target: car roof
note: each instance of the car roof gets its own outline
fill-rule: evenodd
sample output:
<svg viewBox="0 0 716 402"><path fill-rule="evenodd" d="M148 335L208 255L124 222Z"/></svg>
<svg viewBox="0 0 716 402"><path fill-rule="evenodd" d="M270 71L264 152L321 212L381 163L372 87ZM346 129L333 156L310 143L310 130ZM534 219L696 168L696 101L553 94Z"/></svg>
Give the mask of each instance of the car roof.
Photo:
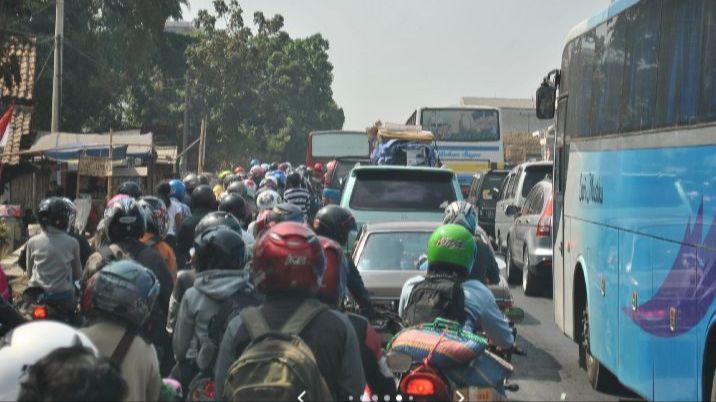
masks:
<svg viewBox="0 0 716 402"><path fill-rule="evenodd" d="M553 162L551 161L531 161L529 162L524 162L512 168L511 172L519 170L521 168L527 168L535 166L552 166Z"/></svg>
<svg viewBox="0 0 716 402"><path fill-rule="evenodd" d="M433 221L386 221L382 222L367 223L365 226L365 232L377 232L410 231L432 231L443 224L441 222Z"/></svg>
<svg viewBox="0 0 716 402"><path fill-rule="evenodd" d="M382 165L378 166L374 165L368 166L358 166L353 169L353 172L360 171L366 171L370 170L377 171L398 171L405 170L415 171L438 172L444 172L445 174L454 175L453 171L449 169L430 167L407 166L393 165Z"/></svg>

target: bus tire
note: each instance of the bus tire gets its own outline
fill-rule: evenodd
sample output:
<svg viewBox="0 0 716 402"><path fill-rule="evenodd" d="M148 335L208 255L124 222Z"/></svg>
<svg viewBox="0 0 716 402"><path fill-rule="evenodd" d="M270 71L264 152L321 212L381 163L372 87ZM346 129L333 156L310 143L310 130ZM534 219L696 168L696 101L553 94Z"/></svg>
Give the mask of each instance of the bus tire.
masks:
<svg viewBox="0 0 716 402"><path fill-rule="evenodd" d="M614 390L618 382L615 376L594 357L590 352L589 329L589 324L588 309L585 302L585 305L582 314L583 329L580 347L580 358L584 356L587 375L590 384L592 388L600 392L610 392Z"/></svg>

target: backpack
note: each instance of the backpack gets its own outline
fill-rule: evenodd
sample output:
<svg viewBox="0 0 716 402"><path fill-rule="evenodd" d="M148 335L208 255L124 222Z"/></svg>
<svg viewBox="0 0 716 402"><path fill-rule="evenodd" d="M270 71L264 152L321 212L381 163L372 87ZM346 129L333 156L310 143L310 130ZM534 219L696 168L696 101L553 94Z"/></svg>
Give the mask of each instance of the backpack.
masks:
<svg viewBox="0 0 716 402"><path fill-rule="evenodd" d="M260 306L262 301L257 293L253 292L248 292L243 289L226 299L222 301L219 309L215 315L211 317L208 326L208 335L210 340L218 347L221 343L223 337L229 322L241 312L244 308ZM211 371L215 367L211 364Z"/></svg>
<svg viewBox="0 0 716 402"><path fill-rule="evenodd" d="M463 323L465 319L464 302L464 294L461 282L456 274L437 273L439 274L428 274L424 280L415 285L411 292L402 317L409 326L432 322L438 317Z"/></svg>
<svg viewBox="0 0 716 402"><path fill-rule="evenodd" d="M329 308L314 299L308 299L300 306L279 331L272 331L259 310L254 307L244 308L239 314L252 342L231 366L226 380L224 392L223 399L238 401L261 401L294 400L300 395L311 401L325 401L334 399L319 369L312 351L299 336L303 329L317 316Z"/></svg>
<svg viewBox="0 0 716 402"><path fill-rule="evenodd" d="M128 259L132 259L136 261L139 255L147 246L137 241L138 242L133 242L123 243L122 246L117 245L120 249L120 253L115 253L112 248L108 245L100 247L97 251L102 256L102 262L98 264L96 271L99 271L106 266L113 262Z"/></svg>

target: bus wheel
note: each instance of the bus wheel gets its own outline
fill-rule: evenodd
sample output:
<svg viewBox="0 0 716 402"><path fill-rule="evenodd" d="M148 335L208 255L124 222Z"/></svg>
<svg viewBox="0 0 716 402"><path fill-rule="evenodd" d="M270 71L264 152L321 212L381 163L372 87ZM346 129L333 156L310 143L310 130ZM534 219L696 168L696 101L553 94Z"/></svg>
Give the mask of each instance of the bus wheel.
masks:
<svg viewBox="0 0 716 402"><path fill-rule="evenodd" d="M608 392L616 388L617 381L613 374L600 363L597 359L593 357L590 351L589 328L589 324L588 309L585 302L585 306L582 313L583 330L582 335L582 340L580 354L585 357L585 362L588 379L593 389L602 392Z"/></svg>

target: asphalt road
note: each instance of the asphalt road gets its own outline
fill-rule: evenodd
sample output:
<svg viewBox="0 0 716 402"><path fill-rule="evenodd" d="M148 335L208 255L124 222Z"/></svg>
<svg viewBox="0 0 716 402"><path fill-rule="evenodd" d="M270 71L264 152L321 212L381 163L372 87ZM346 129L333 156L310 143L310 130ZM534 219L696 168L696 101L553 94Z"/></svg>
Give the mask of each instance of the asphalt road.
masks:
<svg viewBox="0 0 716 402"><path fill-rule="evenodd" d="M510 381L519 385L520 389L507 395L510 400L529 401L557 401L561 400L574 401L601 401L640 400L637 396L623 389L611 394L600 393L593 390L589 384L584 370L578 366L578 346L558 329L553 318L553 303L551 297L525 297L521 287L512 285L511 289L515 304L526 312L522 323L517 325L518 337L518 345L527 352L527 356L516 356L511 360L516 369Z"/></svg>

